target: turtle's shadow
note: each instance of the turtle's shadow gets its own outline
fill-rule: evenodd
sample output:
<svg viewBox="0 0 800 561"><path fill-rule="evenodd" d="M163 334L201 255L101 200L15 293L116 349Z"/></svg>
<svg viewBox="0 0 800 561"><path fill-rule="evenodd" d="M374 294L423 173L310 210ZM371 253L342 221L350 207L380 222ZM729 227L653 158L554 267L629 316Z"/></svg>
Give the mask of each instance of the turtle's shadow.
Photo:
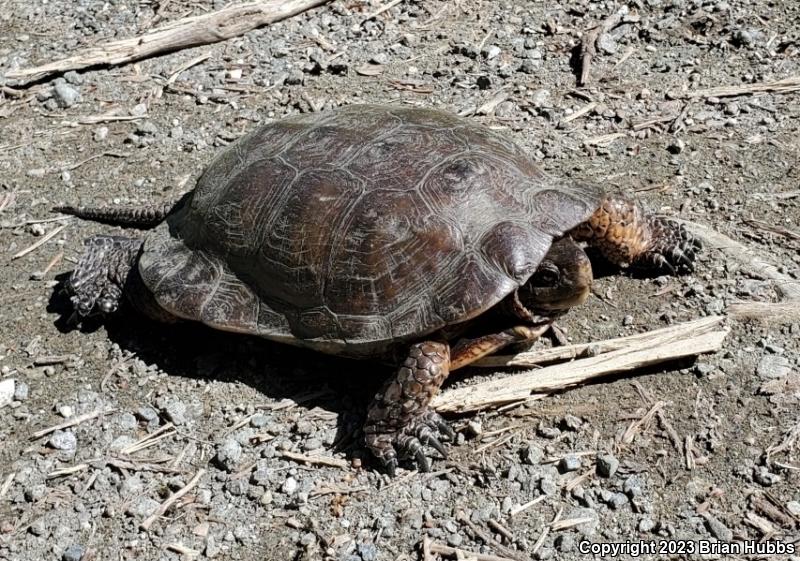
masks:
<svg viewBox="0 0 800 561"><path fill-rule="evenodd" d="M85 319L77 325L72 317L73 309L63 290L63 282L68 275L62 275L49 300L48 312L60 314L54 325L62 332L78 331L88 333L104 327L110 339L123 350L133 353L145 363L154 365L169 375L201 380L244 383L264 396L279 401L286 398L294 399L305 411L317 407L336 414L336 449L345 451L348 456L366 457L360 444L361 426L364 421L367 405L391 372L391 368L378 362L350 360L272 342L258 337L215 330L195 322L165 324L148 319L126 306L107 318L96 317Z"/></svg>

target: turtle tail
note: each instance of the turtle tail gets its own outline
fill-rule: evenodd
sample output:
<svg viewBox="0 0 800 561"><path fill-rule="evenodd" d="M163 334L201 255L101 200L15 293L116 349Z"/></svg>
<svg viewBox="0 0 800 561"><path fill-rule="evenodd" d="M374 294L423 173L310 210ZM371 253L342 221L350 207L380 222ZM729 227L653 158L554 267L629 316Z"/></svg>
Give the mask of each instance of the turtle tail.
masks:
<svg viewBox="0 0 800 561"><path fill-rule="evenodd" d="M53 211L74 216L83 219L114 225L131 227L141 229L150 229L162 222L166 217L183 199L183 198L171 202L141 206L110 207L59 206L53 207Z"/></svg>

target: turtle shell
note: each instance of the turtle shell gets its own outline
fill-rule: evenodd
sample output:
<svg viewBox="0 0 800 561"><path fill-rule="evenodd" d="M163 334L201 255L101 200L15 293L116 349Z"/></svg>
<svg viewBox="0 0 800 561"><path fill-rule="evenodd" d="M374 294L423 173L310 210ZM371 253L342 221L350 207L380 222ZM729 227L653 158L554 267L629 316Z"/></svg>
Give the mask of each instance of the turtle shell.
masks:
<svg viewBox="0 0 800 561"><path fill-rule="evenodd" d="M297 116L264 125L225 148L204 171L192 193L145 240L139 263L140 275L160 306L173 314L224 330L242 332L333 353L366 356L384 351L394 343L408 341L480 315L529 279L555 238L587 219L599 204L601 193L595 188L546 176L504 132L496 132L445 112L395 106L353 105L325 112Z"/></svg>

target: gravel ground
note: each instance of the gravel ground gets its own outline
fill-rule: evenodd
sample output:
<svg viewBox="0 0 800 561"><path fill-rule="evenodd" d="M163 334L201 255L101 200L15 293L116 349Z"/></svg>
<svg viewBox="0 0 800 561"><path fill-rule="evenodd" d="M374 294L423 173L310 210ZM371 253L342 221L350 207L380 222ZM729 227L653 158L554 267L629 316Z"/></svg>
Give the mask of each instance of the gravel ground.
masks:
<svg viewBox="0 0 800 561"><path fill-rule="evenodd" d="M685 98L684 92L725 85L750 85L800 75L800 1L646 0L631 2L621 24L599 37L588 85L577 87L575 63L582 35L622 7L610 2L399 2L370 20L382 3L342 0L237 38L117 67L69 73L22 87L6 80L0 103L0 428L0 558L16 560L166 559L331 559L357 561L422 559L421 541L513 559L577 559L583 539L599 544L629 540L799 540L800 536L800 322L733 322L723 350L711 356L569 391L513 409L453 419L460 435L448 461L437 460L432 474L403 471L392 480L374 468L355 439L366 404L387 373L381 365L345 361L193 326L165 327L129 315L73 329L59 284L78 258L84 237L114 228L76 221L52 221L51 206L62 203L121 204L167 201L188 188L216 151L263 121L358 102L387 102L448 109L507 132L552 174L588 179L640 198L652 210L706 224L752 248L791 278L800 279L800 95L791 93ZM713 249L706 249L693 276L648 279L601 275L590 300L561 323L571 341L588 341L640 332L724 310L733 300L775 301L773 286ZM221 8L222 1L0 0L0 78L11 70L63 57L81 47L145 32L160 22ZM639 559L800 559L790 556L673 554ZM162 502L192 482L188 492L143 530ZM453 382L459 386L499 375L481 371ZM47 242L16 260L12 256L48 236ZM326 458L326 464L298 462L297 455ZM72 421L71 425L39 436L36 431Z"/></svg>

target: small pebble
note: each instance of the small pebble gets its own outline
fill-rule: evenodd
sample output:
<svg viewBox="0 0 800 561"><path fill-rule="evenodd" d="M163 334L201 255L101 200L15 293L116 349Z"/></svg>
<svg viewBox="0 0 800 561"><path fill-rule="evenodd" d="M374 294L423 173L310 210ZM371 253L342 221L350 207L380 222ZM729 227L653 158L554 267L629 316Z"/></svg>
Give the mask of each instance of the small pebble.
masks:
<svg viewBox="0 0 800 561"><path fill-rule="evenodd" d="M733 532L724 524L712 515L706 513L705 517L708 528L711 534L722 542L733 542Z"/></svg>
<svg viewBox="0 0 800 561"><path fill-rule="evenodd" d="M75 450L77 446L77 439L74 433L66 431L56 430L51 436L48 442L51 447L58 450L69 451Z"/></svg>
<svg viewBox="0 0 800 561"><path fill-rule="evenodd" d="M136 518L141 518L143 519L151 515L160 506L159 502L147 496L139 496L133 500L126 510L127 514Z"/></svg>
<svg viewBox="0 0 800 561"><path fill-rule="evenodd" d="M33 521L29 527L28 531L32 534L36 536L42 536L46 535L47 531L44 518L38 518Z"/></svg>
<svg viewBox="0 0 800 561"><path fill-rule="evenodd" d="M217 452L215 456L215 460L218 465L229 472L235 470L242 455L242 447L236 439L232 438L228 438L217 447Z"/></svg>
<svg viewBox="0 0 800 561"><path fill-rule="evenodd" d="M558 438L561 434L561 430L556 427L548 427L541 425L537 429L537 434L543 438L554 439Z"/></svg>
<svg viewBox="0 0 800 561"><path fill-rule="evenodd" d="M584 422L579 418L573 415L568 414L564 416L560 423L560 428L563 430L578 431Z"/></svg>
<svg viewBox="0 0 800 561"><path fill-rule="evenodd" d="M183 425L187 423L187 415L186 417L187 407L181 400L173 400L166 404L166 406L161 410L163 415L166 420L178 426Z"/></svg>
<svg viewBox="0 0 800 561"><path fill-rule="evenodd" d="M655 521L648 517L644 517L639 521L638 528L639 531L645 533L651 532L656 526Z"/></svg>
<svg viewBox="0 0 800 561"><path fill-rule="evenodd" d="M543 457L543 453L540 447L534 443L530 442L520 450L520 454L522 462L528 465L538 465L541 461Z"/></svg>
<svg viewBox="0 0 800 561"><path fill-rule="evenodd" d="M573 455L568 455L560 459L558 465L559 469L562 473L575 471L581 468L581 457Z"/></svg>
<svg viewBox="0 0 800 561"><path fill-rule="evenodd" d="M482 421L479 419L471 419L467 424L466 431L470 437L476 437L483 433Z"/></svg>
<svg viewBox="0 0 800 561"><path fill-rule="evenodd" d="M62 557L62 561L80 561L83 557L85 552L85 548L78 544L72 544L63 552Z"/></svg>
<svg viewBox="0 0 800 561"><path fill-rule="evenodd" d="M372 543L361 543L363 544L358 544L357 549L360 556L363 561L376 561L378 558L378 550L376 546Z"/></svg>
<svg viewBox="0 0 800 561"><path fill-rule="evenodd" d="M609 477L613 477L619 466L619 460L614 456L610 454L605 454L597 457L597 471L600 476L608 478Z"/></svg>
<svg viewBox="0 0 800 561"><path fill-rule="evenodd" d="M766 467L762 466L757 466L754 471L753 478L755 482L763 486L771 486L781 481L782 477L769 471Z"/></svg>
<svg viewBox="0 0 800 561"><path fill-rule="evenodd" d="M292 477L288 477L284 482L280 490L285 494L289 495L294 494L298 487L298 482Z"/></svg>
<svg viewBox="0 0 800 561"><path fill-rule="evenodd" d="M486 49L484 50L484 54L488 61L489 60L493 59L501 54L501 48L495 45L491 45Z"/></svg>
<svg viewBox="0 0 800 561"><path fill-rule="evenodd" d="M685 148L685 143L682 139L677 138L667 146L667 150L672 154L680 154Z"/></svg>
<svg viewBox="0 0 800 561"><path fill-rule="evenodd" d="M775 355L766 355L760 360L756 369L757 375L763 378L770 378L768 379L781 378L787 376L791 370L791 365L789 361L785 356Z"/></svg>
<svg viewBox="0 0 800 561"><path fill-rule="evenodd" d="M59 83L54 86L53 92L54 98L59 106L63 108L68 108L74 105L81 100L81 95L79 91L66 83Z"/></svg>
<svg viewBox="0 0 800 561"><path fill-rule="evenodd" d="M606 502L611 508L616 510L620 509L626 505L629 501L628 497L623 493L612 493Z"/></svg>
<svg viewBox="0 0 800 561"><path fill-rule="evenodd" d="M108 127L102 126L94 130L93 137L95 141L101 141L105 139L108 135L109 131Z"/></svg>
<svg viewBox="0 0 800 561"><path fill-rule="evenodd" d="M76 85L81 85L84 83L84 79L82 75L77 73L76 71L69 71L64 74L64 78L69 84Z"/></svg>
<svg viewBox="0 0 800 561"><path fill-rule="evenodd" d="M16 383L14 379L9 378L4 380L0 381L0 408L4 407L10 404L14 401L16 389L15 387Z"/></svg>
<svg viewBox="0 0 800 561"><path fill-rule="evenodd" d="M597 43L597 47L602 51L607 54L614 54L618 51L619 47L617 42L615 38L609 33L602 33L598 38Z"/></svg>
<svg viewBox="0 0 800 561"><path fill-rule="evenodd" d="M142 406L137 410L135 415L138 419L147 423L153 423L157 422L159 418L158 413L154 408L147 406Z"/></svg>
<svg viewBox="0 0 800 561"><path fill-rule="evenodd" d="M642 495L642 489L640 477L635 475L632 475L625 480L623 484L623 490L625 494L632 498L638 497Z"/></svg>

